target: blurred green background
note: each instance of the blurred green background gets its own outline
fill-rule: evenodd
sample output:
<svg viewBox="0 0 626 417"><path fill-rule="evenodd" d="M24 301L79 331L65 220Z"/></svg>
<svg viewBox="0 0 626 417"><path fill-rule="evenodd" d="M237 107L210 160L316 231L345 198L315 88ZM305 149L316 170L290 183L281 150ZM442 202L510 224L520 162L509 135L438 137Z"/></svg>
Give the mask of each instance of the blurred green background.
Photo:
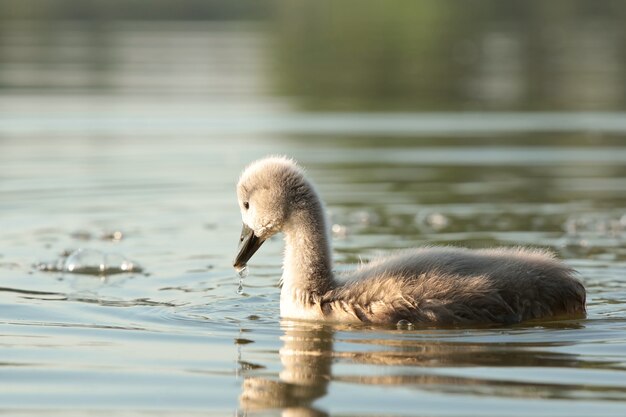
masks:
<svg viewBox="0 0 626 417"><path fill-rule="evenodd" d="M304 110L343 111L497 111L623 110L626 103L626 2L609 0L531 1L470 0L410 1L379 1L345 0L337 1L283 0L265 1L243 0L216 1L112 0L1 0L0 5L0 89L5 91L54 90L121 92L132 90L206 95L217 89L243 94L260 87L264 95L283 98L291 106ZM219 45L209 44L216 32L208 30L221 22L227 25L220 33L231 33L232 25L248 25L244 44L230 38ZM235 87L215 72L226 67L225 73L248 74L252 65L263 68L263 82L247 85L243 79ZM214 55L216 47L220 53L242 53L236 62ZM198 56L206 45L207 57Z"/></svg>

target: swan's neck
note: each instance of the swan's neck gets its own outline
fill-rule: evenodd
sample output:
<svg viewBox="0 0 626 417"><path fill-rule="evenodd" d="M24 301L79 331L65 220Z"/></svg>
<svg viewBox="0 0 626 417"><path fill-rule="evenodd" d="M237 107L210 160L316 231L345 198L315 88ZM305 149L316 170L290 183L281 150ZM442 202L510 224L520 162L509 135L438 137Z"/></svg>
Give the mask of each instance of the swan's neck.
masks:
<svg viewBox="0 0 626 417"><path fill-rule="evenodd" d="M281 292L281 314L289 303L301 304L310 303L319 294L323 294L334 286L332 270L332 257L326 219L322 204L317 200L293 213L290 220L283 229L285 240L285 253L283 269L283 286Z"/></svg>

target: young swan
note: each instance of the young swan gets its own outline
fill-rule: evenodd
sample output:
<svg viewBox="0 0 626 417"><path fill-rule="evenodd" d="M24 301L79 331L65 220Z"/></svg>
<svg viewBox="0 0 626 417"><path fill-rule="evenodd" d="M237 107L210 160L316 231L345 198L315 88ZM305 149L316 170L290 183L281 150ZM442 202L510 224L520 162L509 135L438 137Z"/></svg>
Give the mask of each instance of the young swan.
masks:
<svg viewBox="0 0 626 417"><path fill-rule="evenodd" d="M446 247L430 247L406 251L362 265L353 273L339 277L333 275L330 241L323 205L314 187L294 161L279 157L271 157L254 162L244 170L236 188L243 222L239 251L234 262L235 268L242 269L264 241L278 232L283 232L286 244L280 300L280 313L283 318L325 320L348 323L361 322L365 323L394 324L403 319L417 325L442 326L472 324L512 324L526 320L562 316L585 316L585 288L574 276L575 272L543 250L497 248L484 250L474 250Z"/></svg>

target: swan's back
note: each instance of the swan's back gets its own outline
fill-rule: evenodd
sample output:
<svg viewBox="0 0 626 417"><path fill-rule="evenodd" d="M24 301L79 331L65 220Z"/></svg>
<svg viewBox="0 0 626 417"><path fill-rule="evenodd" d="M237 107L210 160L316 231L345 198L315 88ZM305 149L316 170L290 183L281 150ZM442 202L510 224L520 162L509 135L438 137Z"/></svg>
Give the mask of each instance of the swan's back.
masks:
<svg viewBox="0 0 626 417"><path fill-rule="evenodd" d="M568 315L585 315L585 289L574 276L574 271L556 259L547 251L517 248L509 249L470 250L458 248L423 248L372 261L345 278L346 282L325 294L320 302L323 314L344 321L348 315L361 322L388 323L405 319L417 324L450 325L480 323L517 323L525 320Z"/></svg>

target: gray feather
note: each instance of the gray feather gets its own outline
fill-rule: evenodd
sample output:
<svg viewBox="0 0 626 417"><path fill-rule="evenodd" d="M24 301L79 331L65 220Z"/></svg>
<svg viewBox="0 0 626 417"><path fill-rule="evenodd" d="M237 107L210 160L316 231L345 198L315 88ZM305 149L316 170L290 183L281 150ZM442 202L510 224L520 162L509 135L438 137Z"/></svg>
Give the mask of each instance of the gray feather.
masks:
<svg viewBox="0 0 626 417"><path fill-rule="evenodd" d="M259 238L266 239L278 232L284 232L286 245L281 294L281 315L292 318L319 319L345 322L390 323L406 320L418 324L442 326L472 324L510 324L532 319L566 316L583 316L585 312L585 289L575 276L575 272L546 250L518 248L477 250L447 247L434 247L409 250L378 259L361 266L351 274L335 277L332 271L332 255L323 204L312 184L294 161L284 158L274 157L260 160L250 165L241 176L237 191L243 219Z"/></svg>

